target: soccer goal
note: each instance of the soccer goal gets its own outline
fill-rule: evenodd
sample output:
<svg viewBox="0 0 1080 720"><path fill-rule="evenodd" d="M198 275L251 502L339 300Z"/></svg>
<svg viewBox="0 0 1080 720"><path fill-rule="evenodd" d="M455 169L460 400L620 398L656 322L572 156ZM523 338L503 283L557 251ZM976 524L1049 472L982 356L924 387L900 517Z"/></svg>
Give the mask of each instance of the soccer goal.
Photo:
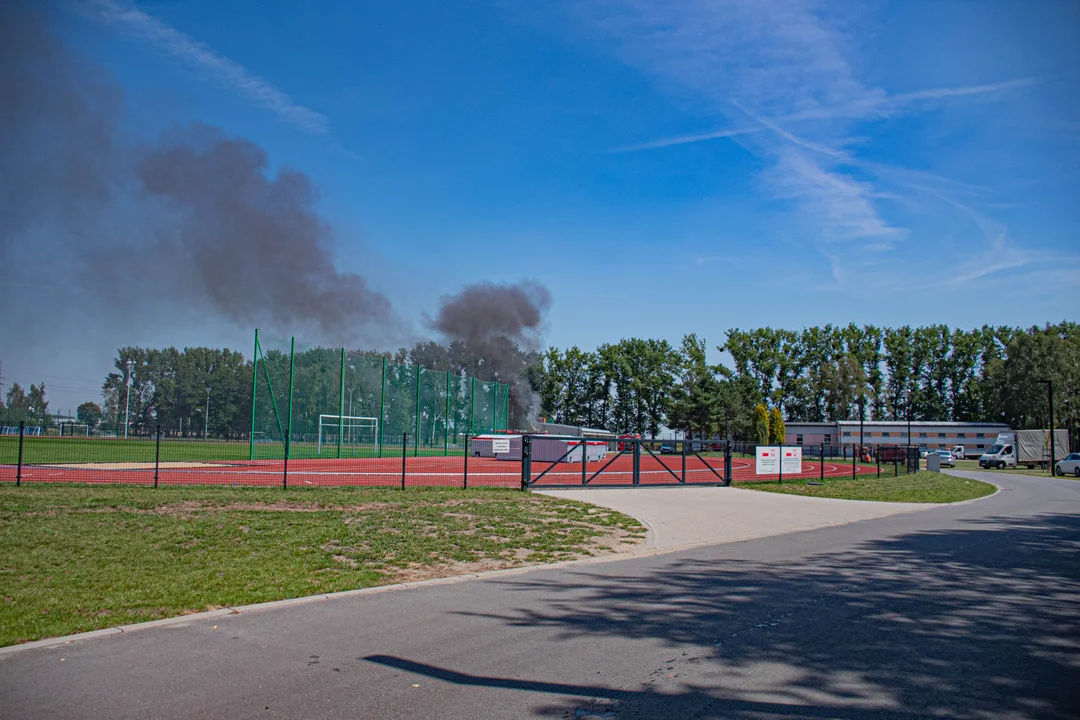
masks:
<svg viewBox="0 0 1080 720"><path fill-rule="evenodd" d="M331 414L320 414L318 424L318 448L317 452L320 456L323 445L333 446L337 444L339 427L341 431L341 440L343 444L373 444L377 443L379 423L378 418L355 416L342 416Z"/></svg>
<svg viewBox="0 0 1080 720"><path fill-rule="evenodd" d="M78 436L89 437L89 425L85 423L72 422L68 421L64 421L60 423L60 432L61 436Z"/></svg>

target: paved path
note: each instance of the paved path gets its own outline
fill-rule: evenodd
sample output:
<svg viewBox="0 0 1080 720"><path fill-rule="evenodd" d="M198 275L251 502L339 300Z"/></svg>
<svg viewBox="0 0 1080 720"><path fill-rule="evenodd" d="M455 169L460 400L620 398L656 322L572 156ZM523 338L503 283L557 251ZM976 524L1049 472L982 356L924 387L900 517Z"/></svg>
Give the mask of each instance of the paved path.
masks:
<svg viewBox="0 0 1080 720"><path fill-rule="evenodd" d="M588 502L617 510L641 520L649 529L647 546L651 548L674 548L709 543L742 540L813 529L902 513L929 509L926 504L864 502L783 495L730 487L690 487L650 488L641 487L622 489L598 489L542 491L549 495Z"/></svg>
<svg viewBox="0 0 1080 720"><path fill-rule="evenodd" d="M611 717L620 720L647 718L829 718L885 720L1076 717L1080 695L1080 482L990 474L1005 490L984 500L795 533L611 562L545 569L487 579L327 600L87 640L57 649L36 649L0 656L0 718L438 718L442 719Z"/></svg>

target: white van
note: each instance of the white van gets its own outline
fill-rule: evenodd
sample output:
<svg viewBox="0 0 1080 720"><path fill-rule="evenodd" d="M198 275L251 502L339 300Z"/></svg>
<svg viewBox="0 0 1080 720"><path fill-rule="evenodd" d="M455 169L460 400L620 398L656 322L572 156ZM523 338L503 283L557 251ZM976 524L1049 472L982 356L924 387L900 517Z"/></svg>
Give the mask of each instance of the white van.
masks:
<svg viewBox="0 0 1080 720"><path fill-rule="evenodd" d="M956 445L951 448L950 452L954 459L961 460L966 458L966 449L964 445Z"/></svg>

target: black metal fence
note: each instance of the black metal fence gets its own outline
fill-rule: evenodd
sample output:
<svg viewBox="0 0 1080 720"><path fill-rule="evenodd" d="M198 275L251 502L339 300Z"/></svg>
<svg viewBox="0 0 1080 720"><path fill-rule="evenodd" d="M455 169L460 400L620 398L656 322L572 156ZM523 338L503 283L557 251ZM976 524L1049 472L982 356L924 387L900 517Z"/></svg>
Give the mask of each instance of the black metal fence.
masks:
<svg viewBox="0 0 1080 720"><path fill-rule="evenodd" d="M604 439L546 435L526 435L521 438L522 482L524 487L565 488L631 486L730 485L733 478L731 445L690 440Z"/></svg>
<svg viewBox="0 0 1080 720"><path fill-rule="evenodd" d="M463 438L451 445L420 451L408 433L384 439L383 443L303 444L290 445L282 457L249 459L247 445L231 442L170 437L160 430L149 437L114 438L30 435L22 424L15 435L0 435L0 482L160 485L302 486L463 487L547 488L729 485L733 482L812 481L833 477L900 476L920 469L919 448L902 446L881 446L857 451L839 446L803 446L791 473L784 463L762 472L755 445L693 440L612 439L546 435L489 435Z"/></svg>

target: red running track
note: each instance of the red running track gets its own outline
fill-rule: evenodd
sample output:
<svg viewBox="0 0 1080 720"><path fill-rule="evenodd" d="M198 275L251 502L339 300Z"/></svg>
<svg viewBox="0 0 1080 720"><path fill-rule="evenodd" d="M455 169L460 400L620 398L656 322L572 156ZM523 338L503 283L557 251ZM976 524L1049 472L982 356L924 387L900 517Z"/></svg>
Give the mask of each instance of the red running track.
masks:
<svg viewBox="0 0 1080 720"><path fill-rule="evenodd" d="M402 458L390 458L289 460L288 483L295 486L378 486L401 487ZM284 464L282 460L257 460L253 461L211 461L187 464L196 467L177 467L173 464L162 464L158 476L161 485L203 485L280 486L283 480ZM25 483L74 483L152 485L154 481L154 467L120 463L83 466L60 464L23 466L21 480ZM406 457L404 474L406 486L426 486L461 487L465 480L464 457ZM468 458L468 485L476 487L520 487L522 472L520 462L478 458ZM657 456L644 455L640 459L640 485L682 484L682 455ZM633 457L625 455L612 460L587 463L586 472L589 486L631 485L633 476ZM534 463L531 468L535 486L581 485L581 463ZM723 458L686 457L686 484L716 484L723 481ZM737 458L732 461L734 482L777 481L778 475L754 475L752 460ZM825 477L849 476L852 472L851 462L825 460ZM803 462L802 473L782 476L786 479L812 479L821 476L820 463ZM15 483L17 469L15 465L0 465L0 483ZM876 473L876 467L861 465L856 468L860 474Z"/></svg>

